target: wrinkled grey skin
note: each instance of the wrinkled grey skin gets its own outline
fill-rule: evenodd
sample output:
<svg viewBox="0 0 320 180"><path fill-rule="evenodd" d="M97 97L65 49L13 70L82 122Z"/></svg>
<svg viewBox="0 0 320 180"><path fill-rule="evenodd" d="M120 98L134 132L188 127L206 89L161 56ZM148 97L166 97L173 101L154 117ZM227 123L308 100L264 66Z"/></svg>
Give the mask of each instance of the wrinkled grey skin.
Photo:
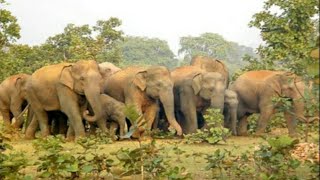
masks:
<svg viewBox="0 0 320 180"><path fill-rule="evenodd" d="M21 128L24 122L23 116L21 114L25 107L26 107L27 103L25 95L21 91L21 87L22 89L21 83L25 82L31 76L27 74L19 74L8 77L0 84L0 111L3 117L5 127L6 126L11 126L11 123L13 116L16 120L12 125L15 128Z"/></svg>
<svg viewBox="0 0 320 180"><path fill-rule="evenodd" d="M250 71L243 74L233 83L230 88L237 93L239 102L237 117L238 117L239 121L238 135L247 135L247 117L253 113L260 113L260 116L258 120L258 126L256 132L257 135L264 133L268 122L274 112L277 105L272 102L272 97L286 97L291 99L293 103L293 109L289 110L292 111L295 115L290 114L289 112L285 112L284 116L287 122L287 126L289 131L289 136L295 136L297 135L295 130L296 126L296 117L300 118L304 118L304 102L302 101L305 88L304 82L301 79L301 78L291 73L278 71L272 71L263 70L259 71Z"/></svg>
<svg viewBox="0 0 320 180"><path fill-rule="evenodd" d="M181 125L185 134L194 133L199 128L198 125L197 113L203 114L207 108L212 107L220 109L222 112L224 105L225 78L219 73L213 72L206 72L196 67L190 66L185 66L177 68L171 72L172 79L174 80L175 109L177 118Z"/></svg>
<svg viewBox="0 0 320 180"><path fill-rule="evenodd" d="M103 111L104 114L103 114L102 118L105 122L110 121L112 121L119 125L120 131L120 137L124 136L127 132L127 130L126 117L124 113L125 111L125 107L124 103L120 102L106 94L101 94L100 97L100 99ZM83 118L89 122L94 122L96 121L92 120L92 116L88 116L88 112L89 113L87 110L83 112ZM110 133L112 137L115 137L115 124L114 124L111 126L112 130L112 134Z"/></svg>
<svg viewBox="0 0 320 180"><path fill-rule="evenodd" d="M233 135L237 135L237 110L239 102L238 101L237 93L229 89L228 88L225 92L225 104L223 113L224 115L224 126L229 129L230 129Z"/></svg>

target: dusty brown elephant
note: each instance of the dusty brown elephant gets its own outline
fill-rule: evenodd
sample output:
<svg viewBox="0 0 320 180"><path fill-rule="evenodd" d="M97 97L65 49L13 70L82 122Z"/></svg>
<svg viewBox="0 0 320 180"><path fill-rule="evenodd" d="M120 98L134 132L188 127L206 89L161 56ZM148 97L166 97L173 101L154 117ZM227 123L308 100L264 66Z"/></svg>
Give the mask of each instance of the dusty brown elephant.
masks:
<svg viewBox="0 0 320 180"><path fill-rule="evenodd" d="M224 105L225 85L225 80L223 76L219 73L215 72L207 72L200 68L195 66L185 66L174 69L171 73L174 83L174 87L175 109L178 121L181 123L183 130L184 134L193 133L198 129L198 122L197 113L201 114L205 112L207 108L211 107L220 109L222 113Z"/></svg>
<svg viewBox="0 0 320 180"><path fill-rule="evenodd" d="M193 57L190 63L190 65L195 66L197 66L204 70L208 72L217 72L221 74L222 74L225 79L226 88L228 87L229 81L229 72L227 67L222 61L212 58L204 56L197 56Z"/></svg>
<svg viewBox="0 0 320 180"><path fill-rule="evenodd" d="M24 108L26 107L27 103L25 96L21 91L21 87L20 82L27 80L30 76L31 75L25 74L19 74L8 77L0 84L0 110L3 117L4 122L5 126L9 126L11 125L11 121L14 116L15 120L15 121L13 125L14 128L20 128L23 124L24 120L21 114Z"/></svg>
<svg viewBox="0 0 320 180"><path fill-rule="evenodd" d="M104 89L106 94L107 94L119 101L123 102L127 105L134 105L139 113L144 115L144 119L146 120L147 124L147 128L150 130L159 108L157 101L160 100L164 107L167 118L171 126L176 130L178 135L182 135L182 130L180 126L177 122L174 115L174 107L173 84L170 74L169 70L165 67L161 66L154 66L150 67L128 67L110 76L105 83ZM140 130L136 132L142 132L145 130L143 128L139 128Z"/></svg>
<svg viewBox="0 0 320 180"><path fill-rule="evenodd" d="M42 135L42 136L46 136L50 134L48 123L48 116L47 111L52 111L59 110L67 116L70 122L70 126L73 128L76 137L84 136L85 132L82 120L80 108L83 105L79 103L88 101L93 110L94 115L93 115L92 119L96 120L100 128L105 132L106 128L101 119L103 114L102 107L99 99L101 93L102 77L100 70L96 61L90 60L86 61L82 60L75 63L62 63L43 67L34 72L31 77L26 86L27 99L35 113L35 118L31 121L38 120ZM31 127L29 126L26 132L26 138L28 138L34 134Z"/></svg>
<svg viewBox="0 0 320 180"><path fill-rule="evenodd" d="M101 94L99 99L101 100L101 103L103 111L103 119L110 122L112 121L116 123L119 127L120 128L119 130L120 138L124 136L127 132L127 128L125 112L125 106L123 102L118 101L110 96L105 94ZM93 117L92 116L88 116L89 110L84 110L83 115L84 119L90 122L95 122L95 120L91 118ZM115 128L116 127L112 126L113 127L111 135L113 137L115 137ZM113 138L116 139L118 138Z"/></svg>
<svg viewBox="0 0 320 180"><path fill-rule="evenodd" d="M295 126L296 128L295 116L302 118L304 117L304 107L303 96L305 88L304 82L299 77L294 74L289 72L275 71L262 70L260 71L250 71L243 74L239 77L237 79L231 87L231 89L237 93L239 103L237 116L240 121L239 122L238 135L246 135L247 131L247 118L250 114L255 113L260 113L260 116L258 120L258 126L256 132L257 135L264 133L268 122L272 114L274 113L276 106L272 101L272 97L284 97L291 98L293 103L293 107L292 112L296 115L294 116L288 112L285 112L285 117L287 124L288 129L291 136L296 136Z"/></svg>

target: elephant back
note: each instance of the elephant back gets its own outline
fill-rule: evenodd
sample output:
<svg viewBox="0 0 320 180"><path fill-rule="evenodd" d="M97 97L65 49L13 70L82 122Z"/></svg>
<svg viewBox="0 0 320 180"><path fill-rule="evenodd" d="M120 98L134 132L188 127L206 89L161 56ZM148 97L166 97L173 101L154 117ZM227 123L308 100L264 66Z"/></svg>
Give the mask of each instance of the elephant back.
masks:
<svg viewBox="0 0 320 180"><path fill-rule="evenodd" d="M222 61L208 57L204 56L196 56L194 57L193 57L190 63L190 65L199 67L202 69L203 69L208 72L217 72L223 75L226 81L226 87L228 86L229 82L229 72L227 67Z"/></svg>

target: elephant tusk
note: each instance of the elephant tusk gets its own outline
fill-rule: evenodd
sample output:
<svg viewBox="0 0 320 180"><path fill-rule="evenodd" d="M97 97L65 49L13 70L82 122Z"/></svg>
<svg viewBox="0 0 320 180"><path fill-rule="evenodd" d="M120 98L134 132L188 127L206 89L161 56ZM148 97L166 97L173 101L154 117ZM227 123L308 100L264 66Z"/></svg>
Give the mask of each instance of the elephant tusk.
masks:
<svg viewBox="0 0 320 180"><path fill-rule="evenodd" d="M16 120L20 118L27 110L29 108L30 104L28 102L28 104L24 109L16 118Z"/></svg>

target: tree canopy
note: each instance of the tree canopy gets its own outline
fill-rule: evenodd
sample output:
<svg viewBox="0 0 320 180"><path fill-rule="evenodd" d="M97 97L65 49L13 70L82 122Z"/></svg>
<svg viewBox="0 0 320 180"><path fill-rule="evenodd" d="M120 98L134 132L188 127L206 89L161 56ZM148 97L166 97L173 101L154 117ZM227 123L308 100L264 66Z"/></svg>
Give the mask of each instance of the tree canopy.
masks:
<svg viewBox="0 0 320 180"><path fill-rule="evenodd" d="M260 64L262 69L284 68L301 75L307 74L310 64L316 65L318 62L315 63L311 56L311 51L320 44L317 42L319 38L318 32L319 25L318 21L319 5L317 0L267 0L264 4L263 10L260 12L255 14L249 24L250 27L255 27L260 29L262 38L264 42L257 50L261 58ZM257 64L257 61L251 59L250 61ZM315 75L320 73L318 72L313 74Z"/></svg>
<svg viewBox="0 0 320 180"><path fill-rule="evenodd" d="M163 40L161 40L157 38L137 37L131 36L127 36L124 41L120 46L122 52L123 58L123 64L128 65L162 65L173 68L172 67L176 66L178 61L175 58L174 54L170 49L167 42Z"/></svg>
<svg viewBox="0 0 320 180"><path fill-rule="evenodd" d="M12 15L11 12L5 9L0 8L0 49L9 44L16 41L16 40L20 38L20 27L15 16ZM7 3L3 0L0 0L0 5L2 6L6 4Z"/></svg>

